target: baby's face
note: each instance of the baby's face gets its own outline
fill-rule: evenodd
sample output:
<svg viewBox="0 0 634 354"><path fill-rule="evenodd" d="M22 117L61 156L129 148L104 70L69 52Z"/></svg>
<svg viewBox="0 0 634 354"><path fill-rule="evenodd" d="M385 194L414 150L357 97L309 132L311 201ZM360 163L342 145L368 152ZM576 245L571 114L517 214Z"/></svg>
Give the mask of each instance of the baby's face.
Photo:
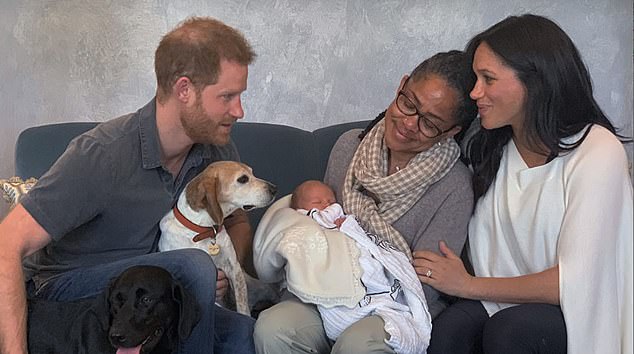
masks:
<svg viewBox="0 0 634 354"><path fill-rule="evenodd" d="M303 209L310 210L314 208L321 210L336 202L335 196L333 191L326 185L322 184L314 184L309 187L306 187L302 193L298 201L298 208Z"/></svg>

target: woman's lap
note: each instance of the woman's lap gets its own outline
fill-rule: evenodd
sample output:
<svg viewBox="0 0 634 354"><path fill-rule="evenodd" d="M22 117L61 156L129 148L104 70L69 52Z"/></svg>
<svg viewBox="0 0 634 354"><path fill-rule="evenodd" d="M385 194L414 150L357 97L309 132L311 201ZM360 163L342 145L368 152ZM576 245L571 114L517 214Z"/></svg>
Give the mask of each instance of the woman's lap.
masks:
<svg viewBox="0 0 634 354"><path fill-rule="evenodd" d="M431 342L427 354L443 353L566 353L566 336L564 319L559 306L544 304L524 304L512 307L499 311L490 318L480 302L471 300L460 300L441 313L433 322Z"/></svg>
<svg viewBox="0 0 634 354"><path fill-rule="evenodd" d="M319 312L315 305L306 304L294 297L283 301L262 312L256 323L254 334L254 338L257 354L276 353L394 353L384 342L386 334L383 328L383 321L376 316L367 317L357 322L344 331L335 343L327 338Z"/></svg>

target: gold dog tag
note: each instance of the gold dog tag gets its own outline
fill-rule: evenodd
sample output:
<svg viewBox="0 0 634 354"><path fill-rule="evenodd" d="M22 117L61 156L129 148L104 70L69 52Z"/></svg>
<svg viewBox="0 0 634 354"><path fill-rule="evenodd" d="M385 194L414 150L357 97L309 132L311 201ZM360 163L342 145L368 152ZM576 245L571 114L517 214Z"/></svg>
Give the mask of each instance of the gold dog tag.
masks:
<svg viewBox="0 0 634 354"><path fill-rule="evenodd" d="M211 244L208 246L208 250L211 255L218 255L220 252L220 247L219 245L214 243L215 244Z"/></svg>

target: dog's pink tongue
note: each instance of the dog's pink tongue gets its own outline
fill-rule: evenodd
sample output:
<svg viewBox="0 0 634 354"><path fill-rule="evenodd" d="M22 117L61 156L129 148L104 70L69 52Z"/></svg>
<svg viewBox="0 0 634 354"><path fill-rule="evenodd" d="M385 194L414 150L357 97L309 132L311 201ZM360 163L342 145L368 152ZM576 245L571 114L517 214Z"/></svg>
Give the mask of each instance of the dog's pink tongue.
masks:
<svg viewBox="0 0 634 354"><path fill-rule="evenodd" d="M138 346L133 348L123 348L121 347L117 349L116 354L139 354L141 349L141 345Z"/></svg>

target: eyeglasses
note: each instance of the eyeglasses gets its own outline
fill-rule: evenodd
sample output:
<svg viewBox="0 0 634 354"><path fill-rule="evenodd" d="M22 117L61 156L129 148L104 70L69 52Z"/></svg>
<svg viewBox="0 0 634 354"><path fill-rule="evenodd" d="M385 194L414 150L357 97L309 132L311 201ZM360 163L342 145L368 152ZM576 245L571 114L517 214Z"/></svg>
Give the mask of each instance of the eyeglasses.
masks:
<svg viewBox="0 0 634 354"><path fill-rule="evenodd" d="M453 125L444 131L438 127L429 119L419 112L416 106L402 89L398 94L396 100L396 106L400 112L407 116L418 116L418 129L426 138L434 138L453 129L457 124ZM403 86L403 88L409 79L409 77Z"/></svg>

